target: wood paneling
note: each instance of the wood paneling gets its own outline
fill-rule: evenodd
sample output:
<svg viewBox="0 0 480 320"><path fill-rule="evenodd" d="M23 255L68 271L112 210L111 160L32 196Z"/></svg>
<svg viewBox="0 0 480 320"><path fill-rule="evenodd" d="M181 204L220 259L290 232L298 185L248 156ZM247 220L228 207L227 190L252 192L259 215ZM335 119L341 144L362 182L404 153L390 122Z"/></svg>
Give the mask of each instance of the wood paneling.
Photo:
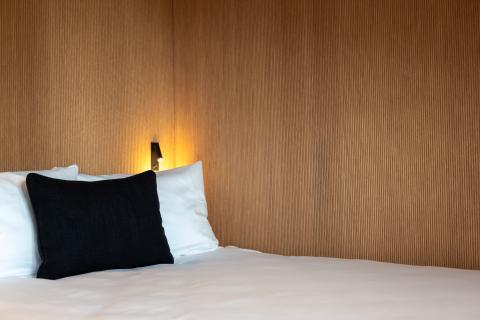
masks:
<svg viewBox="0 0 480 320"><path fill-rule="evenodd" d="M372 0L174 0L175 133L177 165L203 158L206 175L206 187L211 222L223 245L229 244L283 254L328 256L369 259L414 264L480 268L480 90L480 2L475 0L404 0L394 1Z"/></svg>
<svg viewBox="0 0 480 320"><path fill-rule="evenodd" d="M16 35L14 8L15 1L0 1L0 107L0 170L12 167L21 162L19 145L20 139L20 117L23 112L22 104L17 101L16 83L19 83L18 77L20 64L19 59L18 50L15 44L15 33Z"/></svg>
<svg viewBox="0 0 480 320"><path fill-rule="evenodd" d="M84 172L137 172L149 167L149 140L157 134L169 167L203 159L211 223L222 243L286 254L330 256L480 269L480 33L480 2L473 0L158 0L76 0L0 0L0 170L17 170L78 163Z"/></svg>
<svg viewBox="0 0 480 320"><path fill-rule="evenodd" d="M101 1L91 0L73 1L51 0L1 0L0 4L1 46L0 104L2 113L0 119L0 170L13 170L39 168L78 163L84 171L93 173L108 172L136 172L149 168L151 139L157 135L166 159L166 166L174 166L174 108L173 103L172 4L170 0L113 0Z"/></svg>

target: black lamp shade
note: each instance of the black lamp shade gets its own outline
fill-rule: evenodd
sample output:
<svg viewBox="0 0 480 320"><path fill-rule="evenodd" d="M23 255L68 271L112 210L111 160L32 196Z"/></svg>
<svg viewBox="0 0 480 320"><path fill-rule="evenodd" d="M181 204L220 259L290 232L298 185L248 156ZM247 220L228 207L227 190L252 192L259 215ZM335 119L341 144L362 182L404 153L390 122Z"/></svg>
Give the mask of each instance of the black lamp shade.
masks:
<svg viewBox="0 0 480 320"><path fill-rule="evenodd" d="M152 142L151 145L151 169L154 171L158 171L159 169L159 160L163 159L163 158L160 147L158 142Z"/></svg>

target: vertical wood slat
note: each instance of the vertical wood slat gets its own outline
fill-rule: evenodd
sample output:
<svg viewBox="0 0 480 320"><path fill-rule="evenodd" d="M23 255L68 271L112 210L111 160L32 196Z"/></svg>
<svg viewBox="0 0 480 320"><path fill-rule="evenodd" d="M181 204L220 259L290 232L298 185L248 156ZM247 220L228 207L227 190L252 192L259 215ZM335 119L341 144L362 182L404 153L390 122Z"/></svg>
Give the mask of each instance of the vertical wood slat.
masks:
<svg viewBox="0 0 480 320"><path fill-rule="evenodd" d="M0 171L41 168L78 163L84 172L97 173L120 172L136 172L150 168L150 141L155 136L159 139L166 159L165 166L171 167L175 165L174 135L172 29L172 4L171 0L119 1L56 1L6 0L1 2L1 61L2 72L0 84L1 88L0 149Z"/></svg>
<svg viewBox="0 0 480 320"><path fill-rule="evenodd" d="M476 1L431 0L427 1L286 0L238 1L206 0L174 0L176 143L177 165L203 158L205 163L210 219L222 243L277 253L371 259L404 263L470 268L480 268L480 43L480 3Z"/></svg>
<svg viewBox="0 0 480 320"><path fill-rule="evenodd" d="M330 256L480 269L480 196L480 92L479 88L480 34L480 2L473 0L382 1L326 0L178 0L170 1L55 1L0 0L0 170L17 170L79 163L84 171L96 173L140 171L148 167L148 143L153 135L158 134L169 166L204 159L211 222L222 243L287 254Z"/></svg>

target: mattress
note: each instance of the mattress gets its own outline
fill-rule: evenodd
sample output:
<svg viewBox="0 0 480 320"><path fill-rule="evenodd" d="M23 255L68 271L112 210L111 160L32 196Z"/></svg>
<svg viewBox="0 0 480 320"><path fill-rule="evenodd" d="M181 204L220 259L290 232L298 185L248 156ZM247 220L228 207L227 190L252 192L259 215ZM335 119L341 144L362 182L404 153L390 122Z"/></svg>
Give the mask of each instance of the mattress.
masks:
<svg viewBox="0 0 480 320"><path fill-rule="evenodd" d="M118 270L98 272L54 281L35 279L0 279L0 319L219 319L436 319L480 319L480 271L473 271L428 267L418 267L353 260L325 258L289 257L261 253L228 247L208 253L186 257L177 260L175 265L162 265L132 270Z"/></svg>

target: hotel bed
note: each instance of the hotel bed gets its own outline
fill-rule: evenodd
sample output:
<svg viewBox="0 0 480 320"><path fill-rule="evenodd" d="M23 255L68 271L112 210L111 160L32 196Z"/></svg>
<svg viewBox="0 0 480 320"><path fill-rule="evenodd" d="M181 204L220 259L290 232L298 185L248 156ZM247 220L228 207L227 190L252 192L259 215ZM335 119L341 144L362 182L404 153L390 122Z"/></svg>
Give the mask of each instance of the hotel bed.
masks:
<svg viewBox="0 0 480 320"><path fill-rule="evenodd" d="M480 319L480 271L408 266L364 261L314 257L288 257L229 247L220 247L207 218L208 214L203 184L202 163L198 163L157 173L150 172L134 175L91 176L78 173L78 167L57 168L37 173L0 173L0 320L17 319L210 319L423 319Z"/></svg>
<svg viewBox="0 0 480 320"><path fill-rule="evenodd" d="M327 258L287 257L227 247L207 253L178 258L174 265L160 265L130 270L117 270L96 272L62 279L56 281L36 279L0 279L0 319L219 319L423 319L480 319L480 272L463 270L429 267L417 267L384 263Z"/></svg>

